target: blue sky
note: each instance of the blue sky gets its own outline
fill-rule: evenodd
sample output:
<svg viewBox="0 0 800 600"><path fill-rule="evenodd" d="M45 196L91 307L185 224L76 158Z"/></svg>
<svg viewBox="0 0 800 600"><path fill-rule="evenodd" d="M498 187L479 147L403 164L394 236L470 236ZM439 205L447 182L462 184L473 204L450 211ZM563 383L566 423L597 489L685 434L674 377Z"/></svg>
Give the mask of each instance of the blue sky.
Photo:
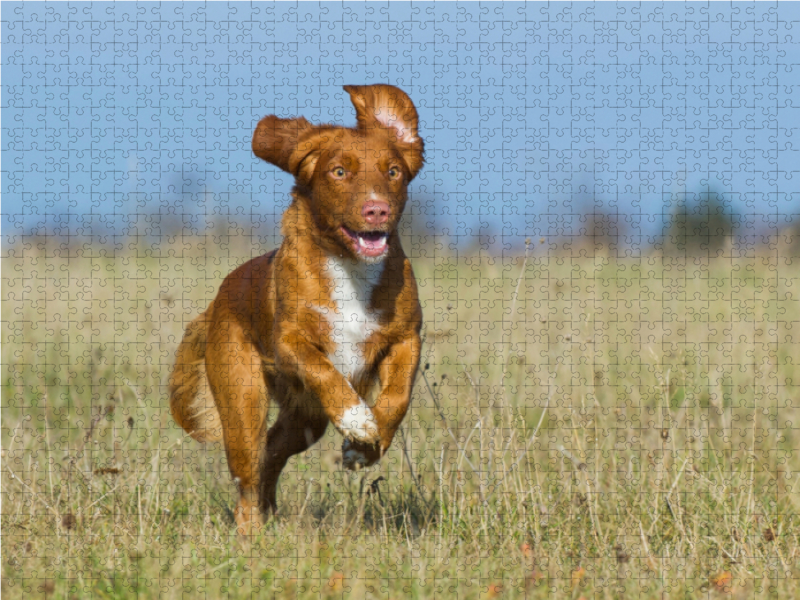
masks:
<svg viewBox="0 0 800 600"><path fill-rule="evenodd" d="M249 145L255 123L266 114L302 115L312 121L354 124L354 112L341 85L388 82L403 88L417 104L427 151L427 165L411 187L424 218L464 242L488 234L502 248L517 246L524 237L579 235L589 212L615 213L630 245L648 244L660 233L664 219L683 198L711 187L740 218L741 232L772 231L800 215L800 100L800 7L795 3L501 3L283 3L279 4L219 3L3 3L2 7L2 205L4 238L13 242L21 232L80 235L162 233L176 220L200 229L223 216L264 237L286 207L292 178L253 157Z"/></svg>

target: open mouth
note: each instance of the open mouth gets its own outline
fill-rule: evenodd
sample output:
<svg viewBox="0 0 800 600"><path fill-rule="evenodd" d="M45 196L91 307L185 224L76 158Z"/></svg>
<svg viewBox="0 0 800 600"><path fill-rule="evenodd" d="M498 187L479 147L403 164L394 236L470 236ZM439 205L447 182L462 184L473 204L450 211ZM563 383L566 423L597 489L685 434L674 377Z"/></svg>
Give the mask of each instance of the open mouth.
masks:
<svg viewBox="0 0 800 600"><path fill-rule="evenodd" d="M353 241L357 253L366 257L378 257L385 253L388 247L388 233L379 231L355 232L344 226L340 228L348 238Z"/></svg>

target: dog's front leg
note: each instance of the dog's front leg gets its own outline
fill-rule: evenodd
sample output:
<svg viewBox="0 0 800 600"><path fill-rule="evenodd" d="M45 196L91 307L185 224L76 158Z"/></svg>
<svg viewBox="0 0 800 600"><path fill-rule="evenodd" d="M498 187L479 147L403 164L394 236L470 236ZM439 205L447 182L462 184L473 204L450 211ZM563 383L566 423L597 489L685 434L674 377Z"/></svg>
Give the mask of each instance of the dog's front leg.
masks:
<svg viewBox="0 0 800 600"><path fill-rule="evenodd" d="M413 334L405 340L393 345L379 367L379 375L381 383L381 391L372 410L379 428L379 439L377 444L365 443L359 440L346 439L343 445L343 465L350 470L374 464L388 449L409 407L412 389L420 358L421 341L418 335Z"/></svg>
<svg viewBox="0 0 800 600"><path fill-rule="evenodd" d="M345 376L340 373L322 350L309 341L302 331L279 334L277 348L278 366L282 373L294 375L318 398L323 409L330 420L345 438L364 444L374 444L379 440L380 430L372 410L357 393Z"/></svg>

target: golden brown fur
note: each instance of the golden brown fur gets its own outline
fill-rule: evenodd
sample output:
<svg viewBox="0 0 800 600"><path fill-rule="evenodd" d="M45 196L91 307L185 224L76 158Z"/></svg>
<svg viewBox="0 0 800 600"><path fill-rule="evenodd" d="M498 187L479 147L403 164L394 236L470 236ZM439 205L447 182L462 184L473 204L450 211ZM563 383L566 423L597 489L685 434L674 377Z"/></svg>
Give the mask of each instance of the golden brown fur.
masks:
<svg viewBox="0 0 800 600"><path fill-rule="evenodd" d="M407 410L420 352L421 310L412 268L402 249L396 229L407 198L407 186L423 165L423 144L417 133L417 112L406 93L390 85L345 86L357 111L357 127L313 126L303 118L285 119L269 116L260 121L253 136L254 154L296 176L292 202L282 220L283 243L277 250L247 262L228 275L211 305L187 327L170 380L170 401L173 418L197 441L223 440L231 472L241 492L235 515L240 533L246 533L261 523L261 511L275 511L277 480L288 459L318 441L331 421L344 436L344 464L350 468L373 464L386 452ZM269 432L265 431L270 402L277 402L280 412ZM372 395L378 397L371 408L363 401Z"/></svg>

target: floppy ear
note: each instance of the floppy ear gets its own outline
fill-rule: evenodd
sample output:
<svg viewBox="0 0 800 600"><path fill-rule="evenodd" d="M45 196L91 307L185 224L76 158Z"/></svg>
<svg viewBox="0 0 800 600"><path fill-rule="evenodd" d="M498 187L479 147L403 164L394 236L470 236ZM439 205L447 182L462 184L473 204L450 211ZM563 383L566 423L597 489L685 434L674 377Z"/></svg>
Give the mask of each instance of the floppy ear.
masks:
<svg viewBox="0 0 800 600"><path fill-rule="evenodd" d="M298 157L298 151L302 152L302 148L298 148L298 143L303 134L313 131L314 127L304 118L282 119L271 115L264 118L258 123L252 139L252 148L255 155L291 174L297 176L297 170L302 160L312 149Z"/></svg>
<svg viewBox="0 0 800 600"><path fill-rule="evenodd" d="M397 87L385 84L366 86L344 86L344 90L348 92L357 114L357 126L359 130L367 131L379 128L388 132L392 140L400 151L410 170L412 179L416 176L423 164L424 143L418 134L418 116L415 106L407 95Z"/></svg>

